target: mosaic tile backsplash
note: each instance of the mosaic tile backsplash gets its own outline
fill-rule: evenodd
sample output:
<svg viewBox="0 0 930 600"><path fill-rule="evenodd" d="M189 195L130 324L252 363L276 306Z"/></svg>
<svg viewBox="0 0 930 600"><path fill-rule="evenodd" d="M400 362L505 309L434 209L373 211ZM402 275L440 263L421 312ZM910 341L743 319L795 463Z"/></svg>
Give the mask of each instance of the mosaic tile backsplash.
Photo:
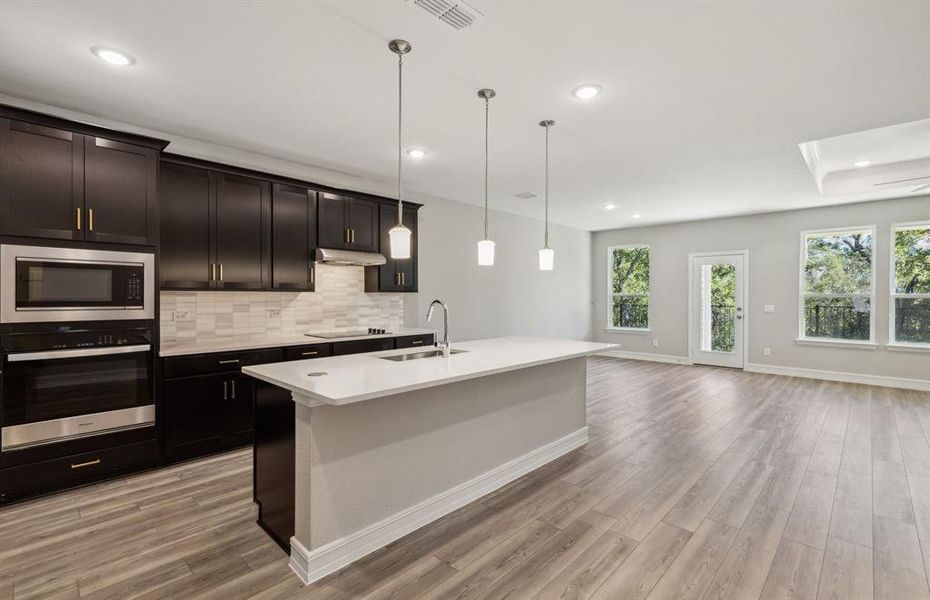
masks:
<svg viewBox="0 0 930 600"><path fill-rule="evenodd" d="M334 331L373 327L395 330L403 327L403 295L398 293L364 293L364 269L360 267L316 265L316 292L162 292L160 298L161 343L197 341L252 335L284 336L315 331ZM189 313L190 320L175 320L175 311Z"/></svg>

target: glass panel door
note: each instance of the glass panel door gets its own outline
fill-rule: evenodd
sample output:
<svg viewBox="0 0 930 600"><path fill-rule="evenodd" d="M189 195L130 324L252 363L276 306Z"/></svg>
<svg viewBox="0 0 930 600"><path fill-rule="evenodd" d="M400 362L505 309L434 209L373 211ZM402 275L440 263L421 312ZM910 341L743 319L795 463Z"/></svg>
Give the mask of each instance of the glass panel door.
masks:
<svg viewBox="0 0 930 600"><path fill-rule="evenodd" d="M745 320L745 312L743 300L743 268L744 256L740 254L700 256L692 256L692 359L694 363L743 368L743 331Z"/></svg>

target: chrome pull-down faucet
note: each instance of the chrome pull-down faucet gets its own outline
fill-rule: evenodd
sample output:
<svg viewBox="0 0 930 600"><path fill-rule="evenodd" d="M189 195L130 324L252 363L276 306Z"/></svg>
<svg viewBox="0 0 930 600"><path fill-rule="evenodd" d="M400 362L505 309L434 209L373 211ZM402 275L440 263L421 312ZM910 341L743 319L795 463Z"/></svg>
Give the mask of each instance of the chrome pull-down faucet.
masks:
<svg viewBox="0 0 930 600"><path fill-rule="evenodd" d="M444 315L444 328L442 341L436 344L443 353L443 357L448 358L451 350L448 333L449 327L449 318L447 305L442 301L438 299L434 299L429 306L427 314L427 321L430 322L434 308L438 304L443 309Z"/></svg>

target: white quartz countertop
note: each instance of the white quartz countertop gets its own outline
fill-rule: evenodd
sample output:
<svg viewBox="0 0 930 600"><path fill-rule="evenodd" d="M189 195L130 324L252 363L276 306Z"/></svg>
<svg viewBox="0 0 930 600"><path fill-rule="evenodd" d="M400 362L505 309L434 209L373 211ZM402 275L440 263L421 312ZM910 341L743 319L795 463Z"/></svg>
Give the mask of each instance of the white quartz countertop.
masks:
<svg viewBox="0 0 930 600"><path fill-rule="evenodd" d="M438 357L401 361L384 360L379 357L424 351L428 348L395 350L243 367L242 372L295 393L295 401L309 405L343 405L404 392L451 383L588 355L613 348L613 344L530 337L504 337L451 344L453 349L466 351L446 358Z"/></svg>
<svg viewBox="0 0 930 600"><path fill-rule="evenodd" d="M379 335L351 336L335 338L323 338L313 337L297 333L293 334L269 336L241 336L225 338L215 338L162 344L159 350L159 356L164 357L179 356L219 352L318 344L369 339L390 338L427 334L435 334L435 330L411 328L402 328L387 334Z"/></svg>

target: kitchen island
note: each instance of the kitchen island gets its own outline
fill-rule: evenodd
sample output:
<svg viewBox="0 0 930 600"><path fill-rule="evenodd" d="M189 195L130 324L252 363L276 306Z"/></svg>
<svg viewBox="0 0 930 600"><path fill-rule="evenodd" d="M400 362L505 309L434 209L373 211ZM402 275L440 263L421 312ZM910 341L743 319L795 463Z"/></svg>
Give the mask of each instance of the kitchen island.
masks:
<svg viewBox="0 0 930 600"><path fill-rule="evenodd" d="M466 342L453 346L453 355L397 360L397 356L415 354L410 349L243 367L241 372L273 385L278 395L289 393L294 409L293 445L287 446L273 430L281 426L281 412L262 410L262 396L257 397L256 424L256 453L261 451L263 440L275 447L293 449L292 459L270 464L270 469L293 469L293 509L293 537L289 539L291 566L306 583L312 582L584 444L587 440L585 356L613 347L609 344L550 339L510 337ZM256 460L255 483L269 480L264 464Z"/></svg>

